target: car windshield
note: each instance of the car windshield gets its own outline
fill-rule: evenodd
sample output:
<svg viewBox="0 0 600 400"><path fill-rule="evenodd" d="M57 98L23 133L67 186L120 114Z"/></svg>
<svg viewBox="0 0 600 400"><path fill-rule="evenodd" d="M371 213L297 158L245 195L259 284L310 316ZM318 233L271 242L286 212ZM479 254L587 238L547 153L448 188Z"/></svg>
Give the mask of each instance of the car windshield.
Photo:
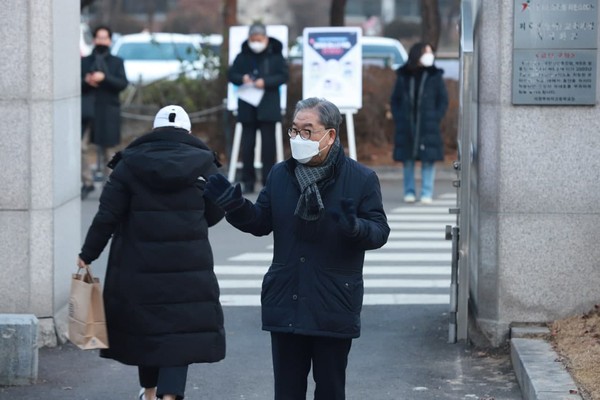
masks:
<svg viewBox="0 0 600 400"><path fill-rule="evenodd" d="M392 58L394 64L403 64L404 62L403 58L399 50L392 46L364 44L362 49L363 53L363 58L375 57L387 57Z"/></svg>
<svg viewBox="0 0 600 400"><path fill-rule="evenodd" d="M191 43L158 42L141 42L123 43L118 50L117 55L125 60L179 60L196 61L199 57L198 52Z"/></svg>

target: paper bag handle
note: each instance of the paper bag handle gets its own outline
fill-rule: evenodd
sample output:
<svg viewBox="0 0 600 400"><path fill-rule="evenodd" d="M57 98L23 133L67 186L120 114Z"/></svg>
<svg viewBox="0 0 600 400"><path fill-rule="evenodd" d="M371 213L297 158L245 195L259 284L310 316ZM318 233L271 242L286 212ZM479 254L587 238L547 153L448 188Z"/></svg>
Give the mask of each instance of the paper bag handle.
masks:
<svg viewBox="0 0 600 400"><path fill-rule="evenodd" d="M85 265L84 267L79 267L77 273L78 274L80 274L81 270L84 269L86 270L85 275L83 278L84 281L86 281L86 276L89 277L89 282L94 282L94 278L95 279L92 273L91 269L89 265Z"/></svg>

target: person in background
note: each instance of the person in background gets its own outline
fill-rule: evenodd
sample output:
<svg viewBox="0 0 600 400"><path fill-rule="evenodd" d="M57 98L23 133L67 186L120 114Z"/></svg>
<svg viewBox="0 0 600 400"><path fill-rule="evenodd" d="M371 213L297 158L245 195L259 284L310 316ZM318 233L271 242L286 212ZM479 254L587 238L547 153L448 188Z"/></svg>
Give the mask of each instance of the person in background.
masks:
<svg viewBox="0 0 600 400"><path fill-rule="evenodd" d="M123 151L116 154L108 165L114 169L102 191L99 208L87 233L77 264L81 269L98 258L108 241L112 238L103 293L109 342L109 348L100 352L100 356L138 367L141 400L154 400L156 396L165 400L183 400L189 364L217 362L225 357L225 338L223 313L219 299L219 286L213 270L213 258L207 230L223 218L224 212L210 200L204 198L206 181L217 172L219 164L214 153L199 139L190 134L191 124L187 113L179 106L172 105L163 108L156 114L152 131L136 139Z"/></svg>
<svg viewBox="0 0 600 400"><path fill-rule="evenodd" d="M288 81L288 67L282 53L283 45L279 40L267 36L266 27L260 23L254 23L249 28L248 39L242 43L241 52L238 54L228 72L228 80L235 85L252 85L258 89L265 90L262 98L256 107L238 97L238 104L237 121L242 124L241 152L242 162L242 180L244 193L253 193L256 181L256 173L254 167L254 157L257 129L261 130L261 142L262 184L265 184L268 175L275 162L276 150L275 128L277 122L281 121L280 96L279 87Z"/></svg>
<svg viewBox="0 0 600 400"><path fill-rule="evenodd" d="M408 203L414 203L417 198L415 179L415 161L421 161L421 185L420 202L424 204L432 203L434 190L435 174L435 162L444 160L444 151L440 125L448 106L448 98L443 76L443 70L435 67L434 62L435 57L432 46L426 43L417 43L411 47L407 62L397 70L397 78L391 99L391 110L395 124L394 148L393 155L394 160L403 162L403 169L404 201Z"/></svg>
<svg viewBox="0 0 600 400"><path fill-rule="evenodd" d="M89 129L89 142L98 147L97 156L97 169L103 167L96 173L104 173L104 166L108 160L108 149L119 144L121 140L121 126L119 93L127 87L128 83L125 73L123 59L110 54L112 31L107 26L99 26L93 31L94 48L91 55L81 58L81 67L82 141L87 130ZM84 200L94 188L91 164L88 164L82 146L82 182L81 196Z"/></svg>
<svg viewBox="0 0 600 400"><path fill-rule="evenodd" d="M365 252L385 245L390 232L383 206L379 180L374 172L345 155L338 134L342 118L340 111L334 104L324 99L308 98L297 103L289 134L292 158L275 165L255 203L243 198L239 184L234 186L222 175L211 175L206 187L206 196L224 209L228 222L242 231L258 236L273 234L273 260L263 280L261 297L263 329L271 332L272 355L274 374L275 400L306 399L307 377L312 365L316 400L345 400L346 369L352 340L360 336L360 316L363 298L363 267Z"/></svg>

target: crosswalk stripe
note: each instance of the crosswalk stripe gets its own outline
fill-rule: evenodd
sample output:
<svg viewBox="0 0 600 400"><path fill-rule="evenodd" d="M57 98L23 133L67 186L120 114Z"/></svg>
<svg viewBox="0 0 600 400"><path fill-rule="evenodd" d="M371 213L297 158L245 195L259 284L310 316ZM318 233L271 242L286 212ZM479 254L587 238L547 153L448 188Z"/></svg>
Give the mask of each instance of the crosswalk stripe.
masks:
<svg viewBox="0 0 600 400"><path fill-rule="evenodd" d="M405 266L401 265L391 266L384 266L364 265L363 272L363 276L376 275L437 275L444 276L450 274L450 266ZM215 272L219 278L221 277L225 278L230 275L257 275L262 276L268 271L268 265L260 266L242 266L216 265L214 268Z"/></svg>
<svg viewBox="0 0 600 400"><path fill-rule="evenodd" d="M419 205L419 204L407 206L400 206L396 208L392 209L392 213L399 212L410 212L410 210L421 212L427 211L427 213L430 209L432 213L448 213L450 208L455 208L457 204L456 201L442 200L444 201L438 201L433 205Z"/></svg>
<svg viewBox="0 0 600 400"><path fill-rule="evenodd" d="M388 239L432 239L445 240L445 232L439 229L429 231L391 231Z"/></svg>
<svg viewBox="0 0 600 400"><path fill-rule="evenodd" d="M457 193L453 192L447 192L449 193L444 193L440 195L439 196L440 199L450 199L448 198L456 199L457 197Z"/></svg>
<svg viewBox="0 0 600 400"><path fill-rule="evenodd" d="M388 224L392 230L392 231L397 230L413 230L415 231L441 229L444 232L445 226L449 223L445 223L417 222L389 222Z"/></svg>
<svg viewBox="0 0 600 400"><path fill-rule="evenodd" d="M456 221L456 215L439 215L417 214L394 214L387 216L388 221L425 221L429 222L436 221L444 223L448 223Z"/></svg>
<svg viewBox="0 0 600 400"><path fill-rule="evenodd" d="M404 261L408 262L413 261L451 261L451 256L448 252L440 253L418 253L406 252L408 253L400 252L367 252L365 255L365 261ZM255 252L257 253L244 253L228 258L232 261L259 261L268 262L272 260L273 254L271 253Z"/></svg>
<svg viewBox="0 0 600 400"><path fill-rule="evenodd" d="M364 294L363 303L365 306L386 304L391 305L441 305L449 303L449 295L439 294L368 294ZM260 306L260 295L244 295L222 294L220 297L221 304L224 306Z"/></svg>
<svg viewBox="0 0 600 400"><path fill-rule="evenodd" d="M437 253L404 253L396 252L392 253L388 252L373 252L371 253L367 252L365 256L365 261L369 262L374 261L401 261L405 262L424 261L444 261L451 262L451 255L449 252Z"/></svg>
<svg viewBox="0 0 600 400"><path fill-rule="evenodd" d="M406 249L408 250L425 249L429 250L434 249L442 249L446 250L451 248L452 243L449 241L413 241L405 240L401 241L395 240L388 240L388 242L381 248L385 250L388 249Z"/></svg>
<svg viewBox="0 0 600 400"><path fill-rule="evenodd" d="M400 214L404 215L405 214L422 214L426 212L429 215L434 214L432 215L441 214L449 215L449 207L428 207L427 209L414 207L399 207L394 209L388 214L388 219L392 215Z"/></svg>
<svg viewBox="0 0 600 400"><path fill-rule="evenodd" d="M428 280L420 279L364 279L364 287L367 288L449 288L450 284L450 279L444 279ZM262 280L233 279L219 281L220 289L260 288L262 285Z"/></svg>
<svg viewBox="0 0 600 400"><path fill-rule="evenodd" d="M365 294L363 300L363 305L380 305L385 304L390 305L438 305L449 304L450 296L443 294L397 294Z"/></svg>

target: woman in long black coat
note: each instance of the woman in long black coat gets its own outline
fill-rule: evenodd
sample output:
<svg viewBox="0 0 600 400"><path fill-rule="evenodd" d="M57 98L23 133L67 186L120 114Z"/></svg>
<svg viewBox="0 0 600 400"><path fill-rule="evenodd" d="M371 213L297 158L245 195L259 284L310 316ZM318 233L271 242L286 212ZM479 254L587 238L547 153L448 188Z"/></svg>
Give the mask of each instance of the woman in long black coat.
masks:
<svg viewBox="0 0 600 400"><path fill-rule="evenodd" d="M407 62L397 70L397 81L391 99L391 109L396 126L393 159L403 163L404 177L403 181L405 202L411 203L416 201L415 175L415 161L421 161L421 171L422 185L420 197L420 201L425 204L432 203L435 175L435 162L444 160L443 141L441 135L440 124L448 105L448 99L447 92L443 78L443 70L434 66L434 55L432 46L426 43L417 43L411 48Z"/></svg>
<svg viewBox="0 0 600 400"><path fill-rule="evenodd" d="M225 357L225 338L223 314L219 299L219 286L213 270L213 256L208 237L208 227L217 223L224 215L220 208L204 198L204 186L209 176L216 173L219 165L212 151L200 140L191 135L189 118L180 106L167 106L157 113L153 131L137 139L111 161L114 169L101 195L99 209L88 232L77 263L81 268L97 259L112 236L104 289L104 299L110 349L101 351L101 356L139 367L140 383L143 388L139 399L154 399L155 394L164 399L183 399L188 365L194 363L217 362Z"/></svg>
<svg viewBox="0 0 600 400"><path fill-rule="evenodd" d="M121 106L119 96L128 84L124 67L124 61L119 57L112 55L109 48L112 34L109 28L102 26L94 29L94 40L96 45L91 55L81 59L82 128L84 129L91 124L90 137L90 142L104 148L117 146L121 141ZM101 71L104 75L104 79L96 86L92 86L86 79L86 75ZM104 35L106 42L100 42L99 35Z"/></svg>

